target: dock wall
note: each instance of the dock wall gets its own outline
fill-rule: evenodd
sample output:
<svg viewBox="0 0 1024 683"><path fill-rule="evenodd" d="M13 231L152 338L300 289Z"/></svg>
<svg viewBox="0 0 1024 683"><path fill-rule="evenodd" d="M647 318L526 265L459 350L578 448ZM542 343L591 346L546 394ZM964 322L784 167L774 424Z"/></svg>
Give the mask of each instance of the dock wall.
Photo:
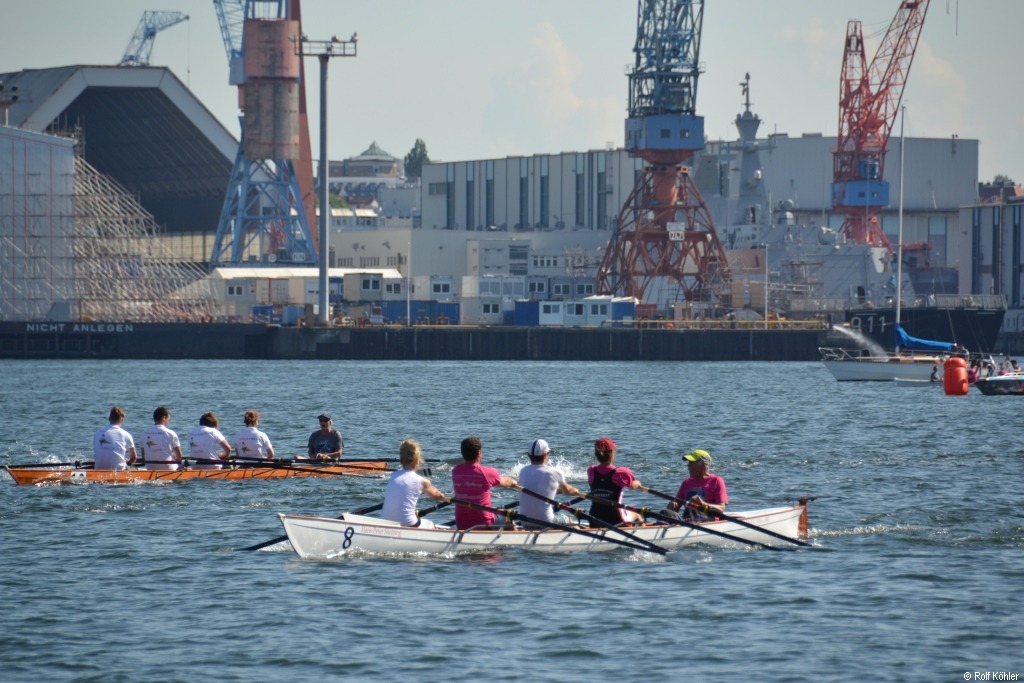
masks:
<svg viewBox="0 0 1024 683"><path fill-rule="evenodd" d="M683 330L651 329L506 327L397 327L333 328L285 327L245 324L103 323L4 323L0 323L0 358L39 359L61 358L180 359L403 360L627 360L631 361L700 360L735 361L747 360L780 361L818 360L817 348L825 342L825 332L812 330L716 329Z"/></svg>

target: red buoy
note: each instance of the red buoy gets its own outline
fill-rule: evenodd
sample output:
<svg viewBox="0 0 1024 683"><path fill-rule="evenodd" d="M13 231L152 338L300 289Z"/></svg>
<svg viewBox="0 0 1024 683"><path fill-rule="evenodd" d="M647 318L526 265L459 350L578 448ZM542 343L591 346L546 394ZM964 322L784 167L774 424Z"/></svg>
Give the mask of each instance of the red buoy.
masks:
<svg viewBox="0 0 1024 683"><path fill-rule="evenodd" d="M943 375L944 390L946 395L967 395L969 387L967 372L967 364L965 359L961 357L951 357L945 361Z"/></svg>

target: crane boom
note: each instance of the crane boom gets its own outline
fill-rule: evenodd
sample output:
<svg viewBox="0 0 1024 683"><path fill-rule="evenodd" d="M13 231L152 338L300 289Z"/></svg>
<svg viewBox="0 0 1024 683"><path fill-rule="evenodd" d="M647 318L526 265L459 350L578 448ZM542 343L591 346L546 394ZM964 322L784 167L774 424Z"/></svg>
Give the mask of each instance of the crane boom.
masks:
<svg viewBox="0 0 1024 683"><path fill-rule="evenodd" d="M880 208L889 204L889 184L884 179L884 163L889 139L904 91L930 0L902 0L898 9L871 63L867 64L861 22L854 20L848 22L840 84L838 139L833 161L833 208L846 214L842 230L847 237L859 243L891 246L878 221L877 215Z"/></svg>
<svg viewBox="0 0 1024 683"><path fill-rule="evenodd" d="M174 11L145 11L118 65L123 66L148 66L154 41L157 33L176 24L189 20L189 16L183 13Z"/></svg>
<svg viewBox="0 0 1024 683"><path fill-rule="evenodd" d="M243 30L245 15L245 0L213 0L229 64L229 84L234 85L244 84L243 35Z"/></svg>

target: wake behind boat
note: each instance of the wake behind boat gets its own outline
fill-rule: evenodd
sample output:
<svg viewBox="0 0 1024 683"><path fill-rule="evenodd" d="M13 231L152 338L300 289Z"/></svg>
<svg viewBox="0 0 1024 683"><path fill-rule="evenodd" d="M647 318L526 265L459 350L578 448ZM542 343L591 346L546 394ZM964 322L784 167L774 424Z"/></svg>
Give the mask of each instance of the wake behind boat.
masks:
<svg viewBox="0 0 1024 683"><path fill-rule="evenodd" d="M384 460L345 460L338 464L325 465L299 462L238 463L227 469L211 469L189 466L176 470L151 470L143 468L134 468L123 470L96 470L84 463L54 464L50 466L4 466L5 470L18 485L35 485L81 483L124 484L152 481L182 481L198 479L242 480L249 479L271 479L303 477L357 476L361 475L378 476L388 472L390 463Z"/></svg>
<svg viewBox="0 0 1024 683"><path fill-rule="evenodd" d="M609 551L622 547L616 541L623 539L615 530L588 527L585 535L570 530L552 529L537 530L482 528L467 529L404 527L386 520L347 513L336 519L285 514L279 514L289 541L297 554L304 559L334 557L357 551L388 554L441 554L490 551L511 547L550 552L586 551ZM669 550L695 544L738 547L742 545L711 532L716 531L750 542L775 546L786 544L765 530L790 538L806 534L807 526L806 504L729 514L747 524L724 520L701 523L695 527L675 524L650 524L623 527L628 533Z"/></svg>

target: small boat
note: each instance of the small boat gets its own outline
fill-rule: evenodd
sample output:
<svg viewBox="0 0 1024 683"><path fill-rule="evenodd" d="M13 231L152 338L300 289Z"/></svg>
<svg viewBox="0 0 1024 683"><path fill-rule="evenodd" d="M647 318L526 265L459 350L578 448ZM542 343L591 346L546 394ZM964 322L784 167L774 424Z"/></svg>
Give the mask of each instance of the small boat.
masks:
<svg viewBox="0 0 1024 683"><path fill-rule="evenodd" d="M527 530L521 529L474 528L468 529L407 527L382 519L347 513L338 518L327 518L285 514L279 514L289 541L301 558L330 558L356 551L391 554L442 554L489 551L512 547L551 552L584 551L609 551L622 547L610 539L627 540L625 536L614 530L586 527L582 529L598 537L560 529ZM769 545L786 545L785 541L759 530L764 529L792 539L807 532L806 504L778 507L731 514L751 526L728 520L705 522L696 527L658 523L624 527L629 534L669 550L697 543L738 547L745 545L702 530L706 527L748 541Z"/></svg>
<svg viewBox="0 0 1024 683"><path fill-rule="evenodd" d="M907 353L891 353L880 355L860 356L852 354L848 349L841 348L819 347L822 362L837 381L916 381L927 382L931 380L933 371L937 368L937 379L941 381L944 358L938 355Z"/></svg>
<svg viewBox="0 0 1024 683"><path fill-rule="evenodd" d="M75 464L55 464L51 467L31 467L3 466L6 471L18 485L35 485L79 483L125 484L154 481L182 481L198 479L221 479L225 480L268 479L299 477L326 477L342 475L357 476L361 475L378 476L386 473L389 469L389 462L372 460L362 461L351 460L335 465L276 463L235 466L229 469L212 469L187 467L177 470L151 470L143 468L135 468L123 470L99 470Z"/></svg>
<svg viewBox="0 0 1024 683"><path fill-rule="evenodd" d="M1024 395L1024 374L1009 374L986 377L978 379L973 386L977 387L982 394L989 395Z"/></svg>
<svg viewBox="0 0 1024 683"><path fill-rule="evenodd" d="M899 378L893 380L894 386L899 387L937 387L942 388L944 383L939 379L935 380L929 379L897 379Z"/></svg>

